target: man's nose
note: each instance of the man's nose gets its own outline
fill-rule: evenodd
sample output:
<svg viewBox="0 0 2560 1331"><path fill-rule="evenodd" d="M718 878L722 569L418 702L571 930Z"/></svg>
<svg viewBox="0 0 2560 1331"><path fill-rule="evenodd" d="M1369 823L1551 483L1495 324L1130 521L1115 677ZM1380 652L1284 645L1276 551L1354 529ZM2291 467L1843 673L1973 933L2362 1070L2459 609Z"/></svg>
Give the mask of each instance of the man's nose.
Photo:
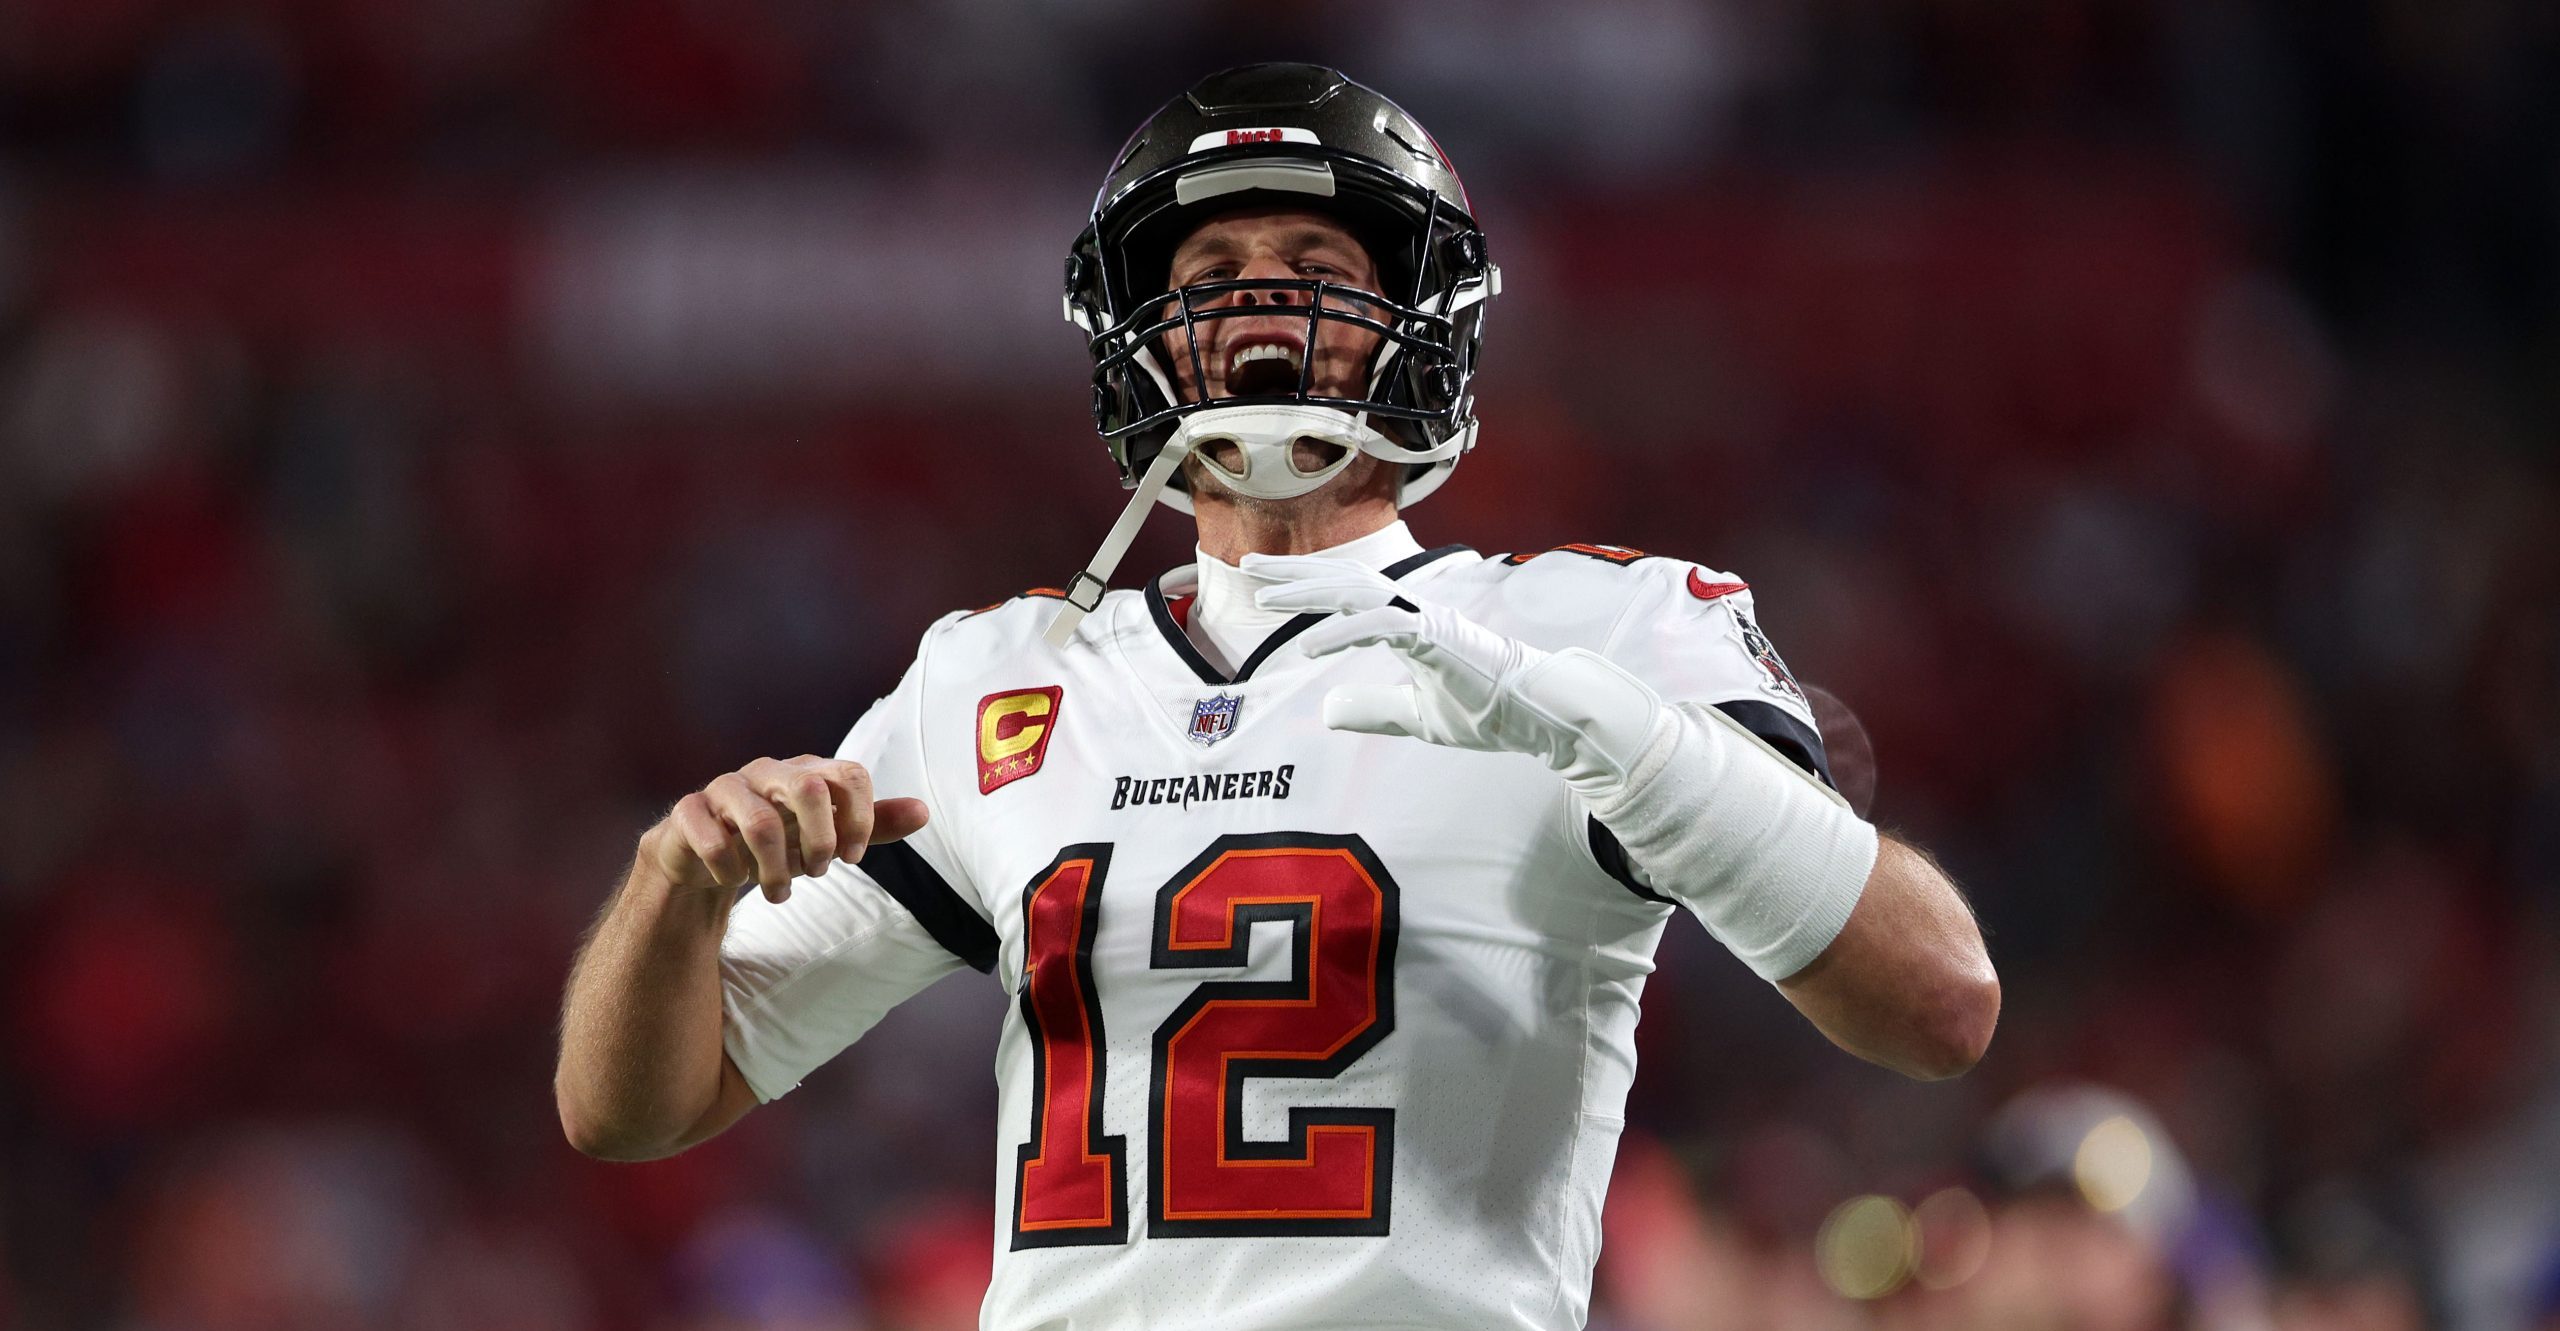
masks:
<svg viewBox="0 0 2560 1331"><path fill-rule="evenodd" d="M1263 256L1247 262L1238 270L1238 280L1296 280L1296 273L1287 263L1274 256ZM1287 288L1256 289L1246 288L1237 293L1240 304L1265 304L1287 306L1304 302L1307 293Z"/></svg>

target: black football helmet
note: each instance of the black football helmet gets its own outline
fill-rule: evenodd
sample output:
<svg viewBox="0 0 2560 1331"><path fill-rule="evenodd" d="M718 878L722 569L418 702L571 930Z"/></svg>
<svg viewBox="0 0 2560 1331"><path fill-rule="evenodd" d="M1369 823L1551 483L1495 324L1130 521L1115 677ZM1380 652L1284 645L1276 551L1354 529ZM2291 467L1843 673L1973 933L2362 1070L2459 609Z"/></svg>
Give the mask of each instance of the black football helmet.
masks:
<svg viewBox="0 0 2560 1331"><path fill-rule="evenodd" d="M1500 282L1455 169L1420 123L1386 98L1327 67L1273 62L1211 74L1149 118L1120 150L1066 262L1065 314L1089 338L1094 419L1132 497L1091 562L1070 581L1045 637L1063 646L1102 598L1107 580L1155 501L1191 510L1178 465L1206 442L1232 441L1241 471L1204 454L1201 461L1238 493L1278 499L1312 491L1363 452L1405 466L1399 501L1410 505L1435 490L1474 442L1473 382L1486 309ZM1238 207L1267 201L1327 213L1362 241L1378 273L1380 292L1316 280L1259 278L1193 283L1168 291L1172 255L1199 223ZM1168 335L1220 318L1269 315L1284 306L1307 319L1294 389L1183 401L1175 385ZM1319 395L1313 383L1320 323L1330 319L1379 337L1360 397ZM1337 444L1338 454L1315 472L1300 472L1293 455L1299 438ZM1196 335L1188 338L1193 384L1207 385ZM1275 298L1267 305L1219 299L1247 291Z"/></svg>
<svg viewBox="0 0 2560 1331"><path fill-rule="evenodd" d="M1095 421L1127 487L1133 488L1178 429L1193 443L1215 438L1314 437L1407 464L1401 501L1412 503L1436 488L1475 439L1472 383L1487 305L1500 284L1457 173L1424 127L1394 103L1330 67L1270 62L1211 75L1149 117L1118 154L1066 264L1066 317L1089 336ZM1183 402L1173 386L1166 335L1204 321L1271 310L1204 306L1233 291L1272 292L1295 288L1312 348L1319 319L1347 321L1381 336L1362 397L1327 397L1311 392L1314 357L1307 355L1294 391ZM1332 214L1368 248L1383 290L1351 299L1348 288L1314 281L1208 281L1168 292L1170 258L1191 229L1217 213L1264 200ZM1161 497L1185 511L1190 505L1177 474L1169 475Z"/></svg>

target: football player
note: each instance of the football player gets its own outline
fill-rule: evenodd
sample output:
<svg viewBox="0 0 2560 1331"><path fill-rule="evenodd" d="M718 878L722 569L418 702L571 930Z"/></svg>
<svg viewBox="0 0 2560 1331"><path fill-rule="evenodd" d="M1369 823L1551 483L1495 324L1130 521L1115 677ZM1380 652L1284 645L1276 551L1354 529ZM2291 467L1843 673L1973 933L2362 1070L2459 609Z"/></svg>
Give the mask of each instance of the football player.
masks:
<svg viewBox="0 0 2560 1331"><path fill-rule="evenodd" d="M936 621L905 676L829 758L759 759L687 796L651 830L573 970L555 1093L569 1140L593 1156L639 1160L684 1150L787 1091L918 989L963 966L993 975L1013 998L999 1045L998 1223L989 1328L1569 1328L1583 1325L1644 985L1662 929L1690 914L1846 1050L1922 1079L1959 1074L1983 1054L1999 987L1965 903L1927 856L1878 833L1835 794L1807 697L1755 621L1752 593L1733 575L1605 544L1499 557L1417 543L1398 514L1442 484L1475 440L1473 374L1497 274L1454 169L1412 116L1328 68L1266 64L1213 75L1159 111L1118 155L1066 266L1066 312L1092 349L1094 414L1132 500L1092 563L1067 585ZM1193 515L1199 559L1126 592L1103 587L1141 520L1160 502Z"/></svg>

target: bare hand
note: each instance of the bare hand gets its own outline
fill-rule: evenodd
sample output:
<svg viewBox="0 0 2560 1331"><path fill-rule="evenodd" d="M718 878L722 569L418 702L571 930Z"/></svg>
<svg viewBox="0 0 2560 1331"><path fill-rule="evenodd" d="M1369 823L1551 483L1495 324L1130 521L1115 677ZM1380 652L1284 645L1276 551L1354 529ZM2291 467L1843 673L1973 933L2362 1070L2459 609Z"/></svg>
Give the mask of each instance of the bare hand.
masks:
<svg viewBox="0 0 2560 1331"><path fill-rule="evenodd" d="M858 763L804 755L787 761L763 757L685 797L641 838L640 857L678 891L733 889L753 880L773 903L787 900L794 877L823 873L832 860L858 862L869 845L899 840L922 828L928 818L925 803L912 797L874 801L869 773Z"/></svg>

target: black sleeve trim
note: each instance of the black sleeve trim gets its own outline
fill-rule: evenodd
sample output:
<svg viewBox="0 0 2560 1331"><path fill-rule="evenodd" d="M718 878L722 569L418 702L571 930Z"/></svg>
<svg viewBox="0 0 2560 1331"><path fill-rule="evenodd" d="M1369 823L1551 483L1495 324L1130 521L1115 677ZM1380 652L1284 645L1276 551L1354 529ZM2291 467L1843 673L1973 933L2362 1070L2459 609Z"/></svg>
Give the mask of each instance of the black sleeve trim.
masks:
<svg viewBox="0 0 2560 1331"><path fill-rule="evenodd" d="M980 973L993 973L999 940L989 923L978 915L921 855L902 841L869 846L858 866L896 900L914 914L937 942Z"/></svg>
<svg viewBox="0 0 2560 1331"><path fill-rule="evenodd" d="M1401 579L1404 575L1449 556L1471 550L1462 543L1453 543L1418 552L1387 566L1382 572L1390 579Z"/></svg>
<svg viewBox="0 0 2560 1331"><path fill-rule="evenodd" d="M1667 906L1675 904L1672 899L1645 886L1636 877L1630 860L1620 842L1596 817L1586 817L1587 835L1590 853L1603 872L1639 898Z"/></svg>
<svg viewBox="0 0 2560 1331"><path fill-rule="evenodd" d="M1819 733L1776 705L1750 700L1736 700L1713 704L1718 710L1836 790ZM1590 854L1603 872L1640 898L1665 905L1677 904L1671 899L1643 885L1635 875L1631 861L1615 835L1596 818L1586 818Z"/></svg>
<svg viewBox="0 0 2560 1331"><path fill-rule="evenodd" d="M1831 787L1837 789L1820 733L1786 711L1772 704L1747 699L1714 703L1718 710Z"/></svg>

